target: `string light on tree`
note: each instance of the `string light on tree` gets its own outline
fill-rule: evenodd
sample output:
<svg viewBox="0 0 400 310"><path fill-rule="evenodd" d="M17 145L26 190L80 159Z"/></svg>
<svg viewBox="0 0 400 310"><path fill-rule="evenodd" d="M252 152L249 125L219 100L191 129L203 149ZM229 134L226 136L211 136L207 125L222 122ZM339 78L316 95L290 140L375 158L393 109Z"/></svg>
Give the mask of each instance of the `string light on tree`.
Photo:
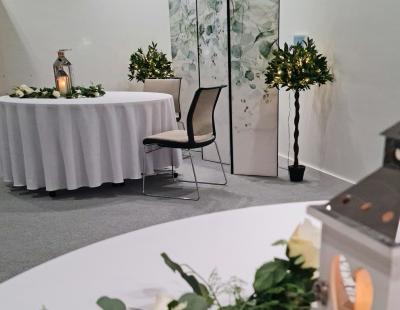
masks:
<svg viewBox="0 0 400 310"><path fill-rule="evenodd" d="M314 41L309 38L307 40L296 44L289 47L286 42L283 48L279 48L273 51L273 58L270 62L266 71L266 83L272 88L284 88L288 91L295 91L295 105L296 109L295 122L295 128L294 135L295 139L293 148L294 150L294 165L289 167L290 176L292 181L302 181L305 167L300 165L298 160L299 148L298 142L299 132L298 128L300 117L300 102L299 104L300 91L304 91L308 89L313 85L322 85L333 81L334 77L329 68L327 62L326 57L318 53ZM286 73L288 74L282 74L282 67Z"/></svg>

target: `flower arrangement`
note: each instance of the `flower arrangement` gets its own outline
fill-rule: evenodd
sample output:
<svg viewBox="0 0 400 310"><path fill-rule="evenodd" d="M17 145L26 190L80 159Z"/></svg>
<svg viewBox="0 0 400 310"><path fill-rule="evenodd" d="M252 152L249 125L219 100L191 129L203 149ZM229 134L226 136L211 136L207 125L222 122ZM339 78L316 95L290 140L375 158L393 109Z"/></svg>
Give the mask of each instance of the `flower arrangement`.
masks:
<svg viewBox="0 0 400 310"><path fill-rule="evenodd" d="M57 88L49 88L45 87L41 88L34 87L30 87L24 84L22 84L11 91L9 95L10 97L27 98L39 98L56 99L62 96L61 95L60 92L55 89ZM66 99L99 97L104 95L105 93L103 86L100 84L87 87L78 86L76 87L72 87L71 92L66 95Z"/></svg>
<svg viewBox="0 0 400 310"><path fill-rule="evenodd" d="M277 258L266 263L257 269L253 283L253 291L250 296L243 296L242 282L236 278L232 278L228 283L222 283L214 270L209 279L205 280L190 267L186 265L180 265L170 259L166 253L161 254L166 265L173 271L179 274L193 290L176 299L163 295L158 296L156 302L150 310L208 310L212 309L219 310L304 310L309 309L316 298L313 292L313 286L317 279L316 272L318 268L320 236L320 230L307 220L302 224L298 226L289 241L278 240L274 245L282 245L286 247L286 259ZM102 297L96 303L104 310L124 310L128 309L121 300ZM235 303L228 305L223 305L219 298L226 293Z"/></svg>
<svg viewBox="0 0 400 310"><path fill-rule="evenodd" d="M166 54L162 52L157 49L157 44L153 42L148 46L148 50L145 54L140 47L135 53L133 53L130 58L129 73L128 77L131 82L134 78L139 82L144 82L148 78L160 78L160 79L173 77L174 73L171 66L172 62L168 60Z"/></svg>

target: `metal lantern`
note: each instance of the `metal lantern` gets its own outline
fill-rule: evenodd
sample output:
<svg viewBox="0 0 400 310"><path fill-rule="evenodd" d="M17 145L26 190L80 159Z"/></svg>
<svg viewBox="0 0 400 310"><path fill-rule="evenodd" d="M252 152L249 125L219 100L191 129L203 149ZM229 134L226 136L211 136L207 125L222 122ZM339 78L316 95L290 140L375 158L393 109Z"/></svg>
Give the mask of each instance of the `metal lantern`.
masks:
<svg viewBox="0 0 400 310"><path fill-rule="evenodd" d="M67 95L71 90L73 85L72 82L72 65L70 61L65 57L65 51L68 51L68 49L62 49L58 51L58 57L54 63L53 66L55 81L56 88L60 93L63 96Z"/></svg>
<svg viewBox="0 0 400 310"><path fill-rule="evenodd" d="M316 289L316 296L321 301L318 309L335 310L390 310L399 309L400 301L400 177L400 122L383 133L386 138L385 156L384 163L382 167L330 201L327 205L310 207L307 212L322 221L322 243L320 255L320 279Z"/></svg>

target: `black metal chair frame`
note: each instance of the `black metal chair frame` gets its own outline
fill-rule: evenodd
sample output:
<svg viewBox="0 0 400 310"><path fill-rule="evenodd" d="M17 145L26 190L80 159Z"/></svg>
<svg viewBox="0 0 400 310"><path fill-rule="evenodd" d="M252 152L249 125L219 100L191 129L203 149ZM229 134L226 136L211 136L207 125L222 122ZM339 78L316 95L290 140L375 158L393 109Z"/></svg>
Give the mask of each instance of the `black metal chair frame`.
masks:
<svg viewBox="0 0 400 310"><path fill-rule="evenodd" d="M151 139L145 138L143 141L143 156L142 191L143 195L154 197L179 199L184 200L192 200L197 201L200 199L199 184L218 185L226 185L227 181L226 174L223 165L218 146L215 140L216 138L216 133L214 116L215 108L219 98L222 89L227 86L223 85L221 86L204 88L200 88L196 91L189 110L187 118L187 128L188 142L179 142L164 140ZM180 182L192 183L196 185L196 197L186 197L172 196L152 194L145 191L146 165L146 158L148 154L161 149L162 148L171 148L171 173L173 181L175 183L174 169L173 154L172 149L183 149L188 151L188 156L190 159L194 177L194 181L182 180L177 180ZM191 149L201 148L214 143L215 146L224 178L224 182L222 183L198 181L191 153ZM211 90L213 89L220 89L213 104L212 115L212 120L213 138L204 142L196 142L193 127L193 118L202 90ZM152 147L149 150L148 147Z"/></svg>

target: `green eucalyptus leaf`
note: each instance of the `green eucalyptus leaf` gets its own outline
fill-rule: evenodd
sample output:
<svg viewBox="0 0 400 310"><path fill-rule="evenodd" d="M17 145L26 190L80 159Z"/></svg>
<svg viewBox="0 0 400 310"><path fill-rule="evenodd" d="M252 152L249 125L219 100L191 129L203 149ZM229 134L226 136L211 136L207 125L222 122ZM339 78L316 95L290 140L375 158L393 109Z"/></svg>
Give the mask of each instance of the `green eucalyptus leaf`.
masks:
<svg viewBox="0 0 400 310"><path fill-rule="evenodd" d="M204 34L205 30L204 24L200 24L199 27L199 32L200 36Z"/></svg>
<svg viewBox="0 0 400 310"><path fill-rule="evenodd" d="M243 23L236 20L234 20L231 27L233 32L238 33L242 33L244 29L244 27Z"/></svg>
<svg viewBox="0 0 400 310"><path fill-rule="evenodd" d="M239 61L233 61L232 60L231 65L232 70L236 71L240 71L241 67L241 62Z"/></svg>
<svg viewBox="0 0 400 310"><path fill-rule="evenodd" d="M176 14L180 8L181 4L181 0L169 0L169 12L170 16L172 16Z"/></svg>
<svg viewBox="0 0 400 310"><path fill-rule="evenodd" d="M265 36L264 32L260 32L256 37L254 41L254 43L258 42L260 39L265 37Z"/></svg>
<svg viewBox="0 0 400 310"><path fill-rule="evenodd" d="M236 58L240 58L242 55L242 47L239 45L233 45L231 48L231 52L234 57Z"/></svg>
<svg viewBox="0 0 400 310"><path fill-rule="evenodd" d="M260 45L259 47L259 51L262 56L267 59L270 55L272 49L273 43L267 41L263 41Z"/></svg>
<svg viewBox="0 0 400 310"><path fill-rule="evenodd" d="M118 299L114 299L107 297L103 296L105 297L102 297L97 300L97 304L101 309L106 310L125 310L127 309L125 305L122 301Z"/></svg>
<svg viewBox="0 0 400 310"><path fill-rule="evenodd" d="M178 53L178 50L176 46L174 45L171 46L171 51L172 59L175 59Z"/></svg>
<svg viewBox="0 0 400 310"><path fill-rule="evenodd" d="M213 25L208 25L206 29L206 33L207 35L211 35L213 33L214 29Z"/></svg>
<svg viewBox="0 0 400 310"><path fill-rule="evenodd" d="M207 0L207 3L209 7L213 10L218 13L221 9L222 5L222 1L220 0Z"/></svg>
<svg viewBox="0 0 400 310"><path fill-rule="evenodd" d="M246 77L249 81L253 81L255 77L254 73L250 70L247 70L245 73L245 79Z"/></svg>

